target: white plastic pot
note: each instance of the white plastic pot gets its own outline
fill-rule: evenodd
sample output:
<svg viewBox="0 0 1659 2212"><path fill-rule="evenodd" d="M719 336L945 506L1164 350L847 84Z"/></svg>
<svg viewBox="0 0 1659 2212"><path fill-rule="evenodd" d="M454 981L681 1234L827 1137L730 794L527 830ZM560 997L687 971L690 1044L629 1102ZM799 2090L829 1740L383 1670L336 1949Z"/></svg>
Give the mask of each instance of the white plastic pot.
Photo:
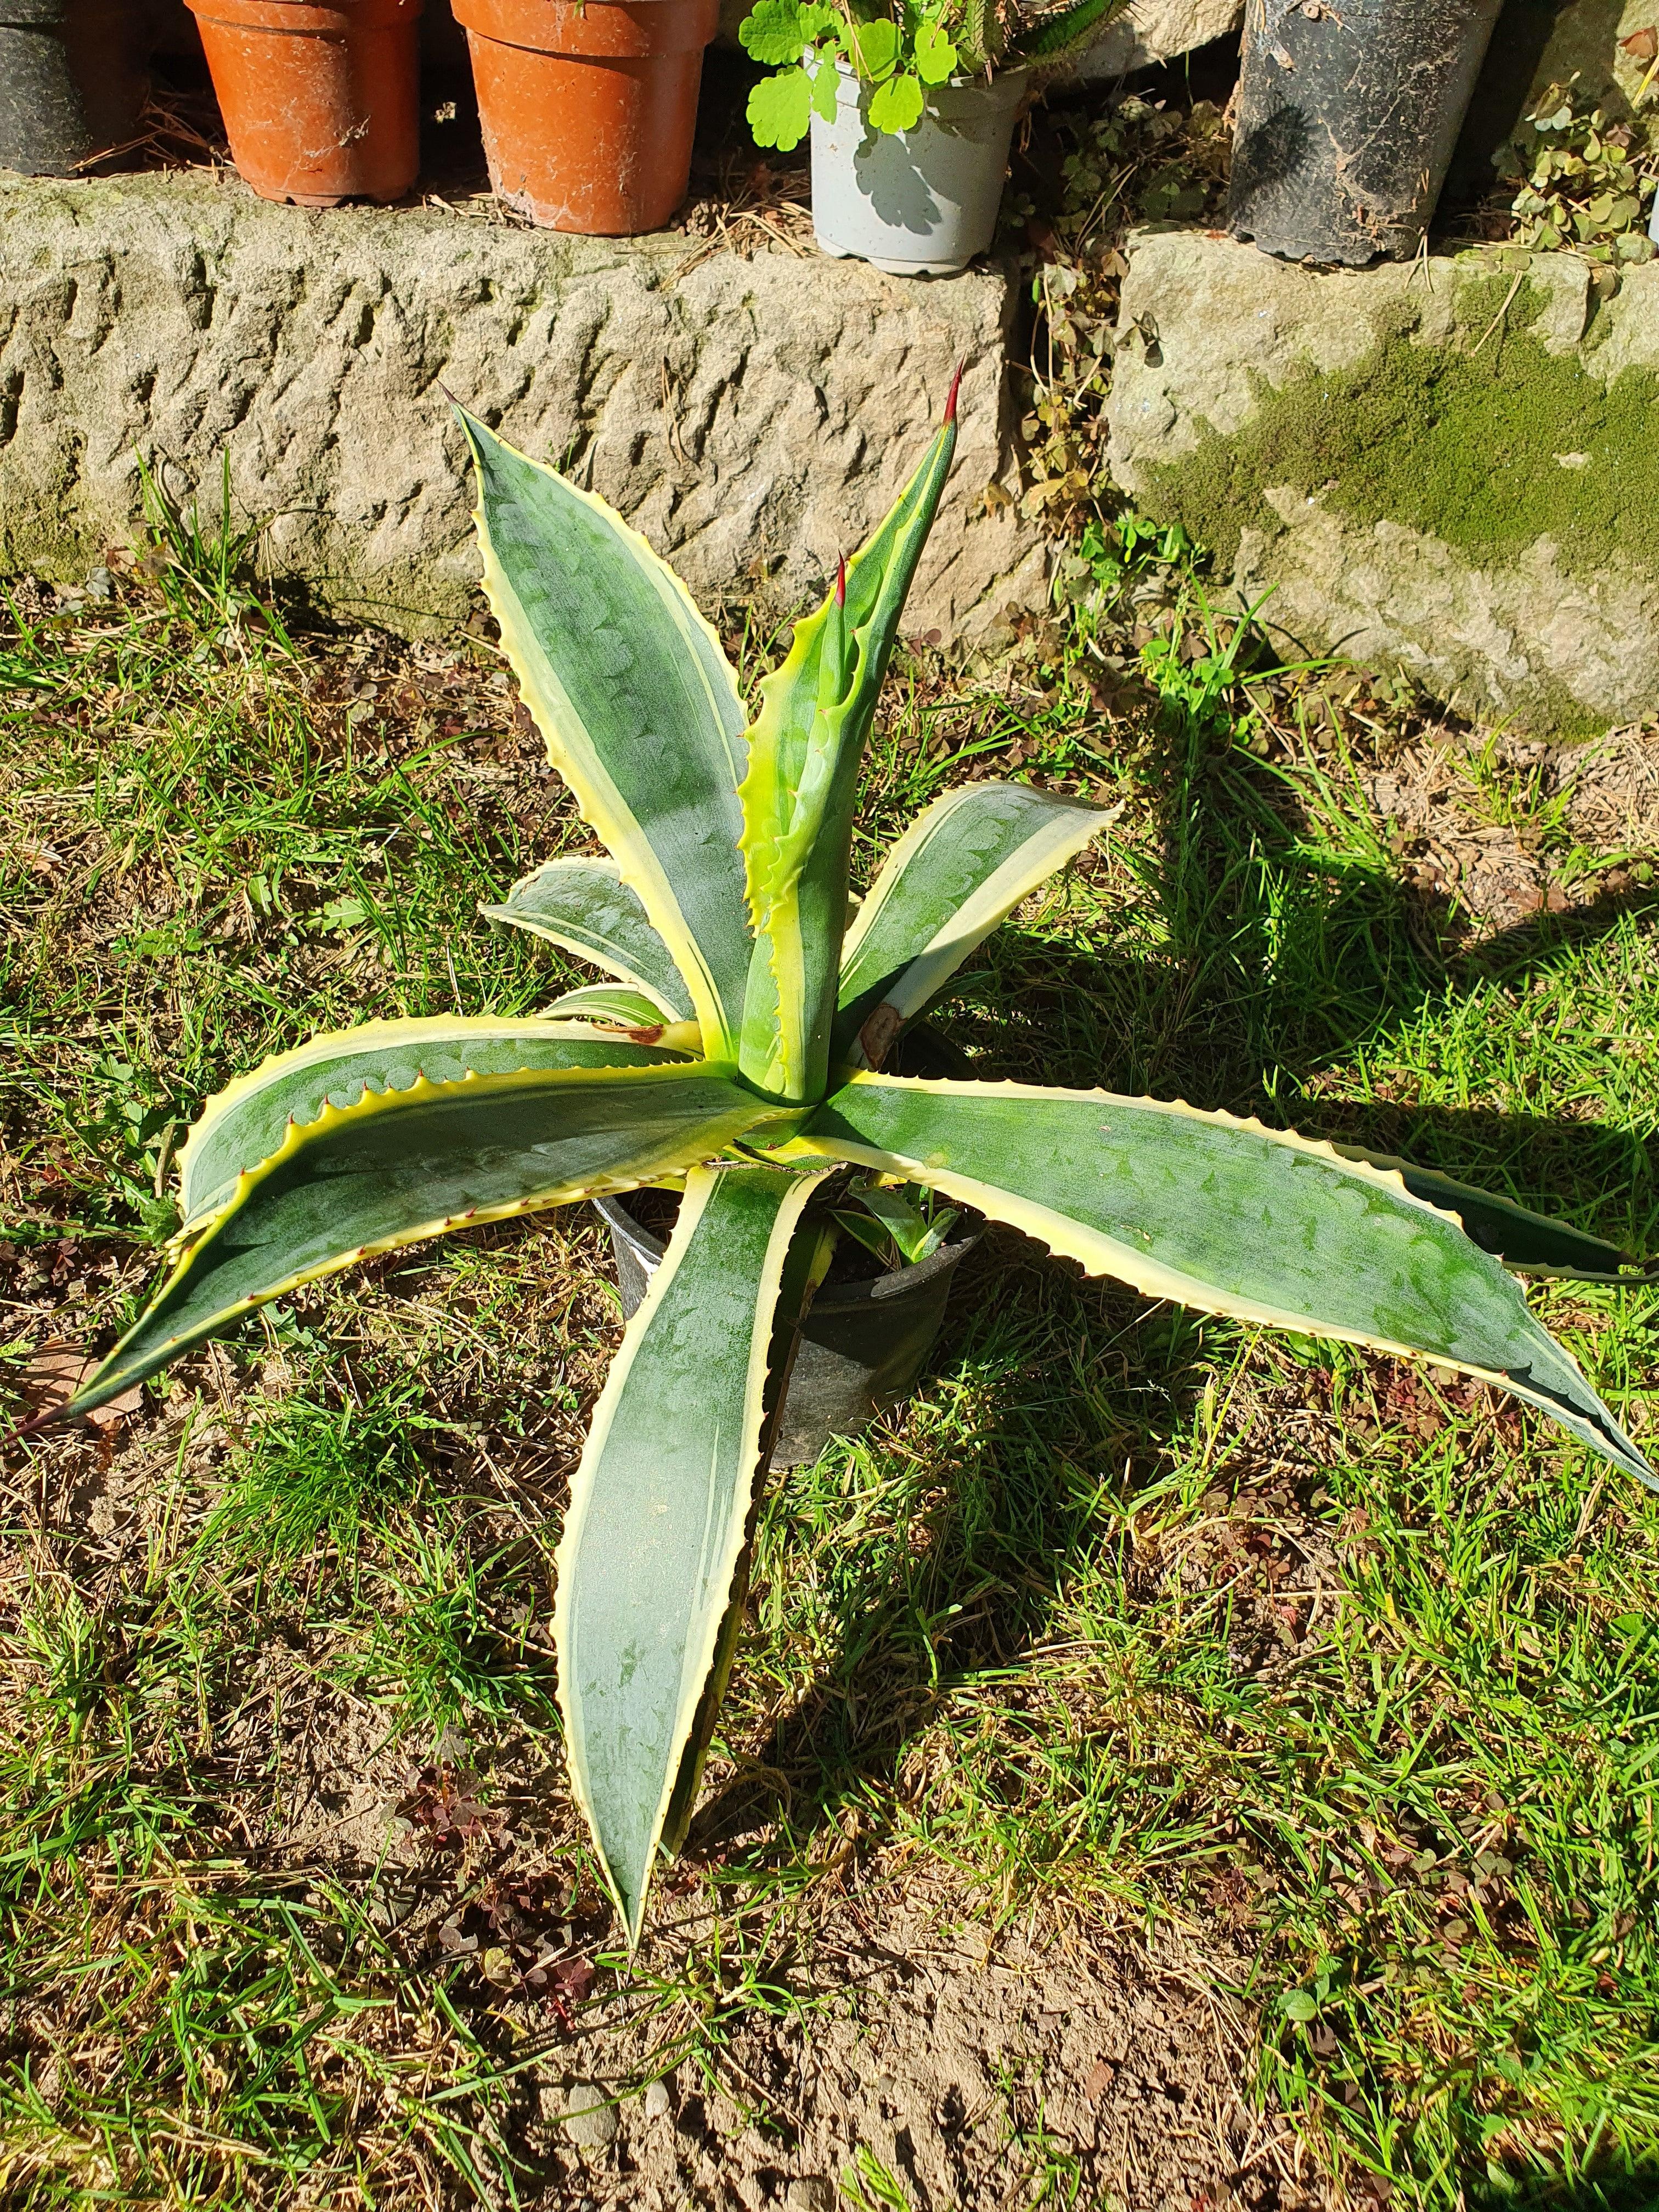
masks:
<svg viewBox="0 0 1659 2212"><path fill-rule="evenodd" d="M837 63L837 114L831 124L814 112L811 130L814 230L820 250L835 258L862 258L881 270L902 276L957 273L993 242L1016 115L1027 83L1027 72L1017 70L933 88L921 123L904 133L884 134L867 123L868 88L843 64Z"/></svg>

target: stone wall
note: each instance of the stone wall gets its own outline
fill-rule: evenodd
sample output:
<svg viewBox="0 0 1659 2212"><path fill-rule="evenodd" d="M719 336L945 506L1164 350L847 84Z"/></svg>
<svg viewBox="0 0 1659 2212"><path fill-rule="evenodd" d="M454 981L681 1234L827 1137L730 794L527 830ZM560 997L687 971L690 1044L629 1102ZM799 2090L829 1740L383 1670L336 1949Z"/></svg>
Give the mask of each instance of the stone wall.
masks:
<svg viewBox="0 0 1659 2212"><path fill-rule="evenodd" d="M573 469L668 554L706 605L741 593L786 612L799 606L878 519L932 434L955 366L963 365L960 457L909 610L914 631L993 637L1009 611L1042 604L1048 555L1033 526L985 492L994 480L1018 488L1009 453L1006 341L1015 290L1006 270L909 285L859 264L768 250L747 255L678 233L624 242L567 238L435 207L311 212L258 202L236 181L149 175L78 183L0 177L0 568L73 581L132 536L142 505L137 453L155 455L172 487L216 505L223 455L240 513L268 520L267 555L328 605L408 631L465 615L477 577L462 444L444 398L445 386L526 451Z"/></svg>
<svg viewBox="0 0 1659 2212"><path fill-rule="evenodd" d="M1437 696L1542 734L1572 735L1652 712L1659 698L1659 264L1630 271L1613 301L1596 307L1586 264L1571 256L1469 255L1328 273L1284 264L1217 234L1153 230L1132 241L1110 406L1110 465L1119 483L1155 516L1179 520L1216 554L1241 599L1272 591L1263 616L1289 651L1334 652L1369 665L1402 667Z"/></svg>

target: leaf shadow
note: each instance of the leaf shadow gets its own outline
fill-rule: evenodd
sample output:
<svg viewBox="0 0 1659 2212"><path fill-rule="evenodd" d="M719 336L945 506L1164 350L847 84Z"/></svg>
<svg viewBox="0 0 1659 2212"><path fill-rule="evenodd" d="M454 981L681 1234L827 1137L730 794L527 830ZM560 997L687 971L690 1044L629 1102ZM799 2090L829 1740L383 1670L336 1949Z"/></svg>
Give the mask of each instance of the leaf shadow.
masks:
<svg viewBox="0 0 1659 2212"><path fill-rule="evenodd" d="M714 1856L780 1822L778 1835L750 1849L785 1866L811 1838L857 1809L860 1824L884 1793L898 1785L907 1748L951 1699L979 1683L1013 1683L1061 1595L1061 1565L1115 1533L1101 1526L1100 1464L1121 1467L1126 1493L1139 1488L1203 1387L1195 1334L1116 1284L1087 1279L1014 1231L993 1226L962 1267L929 1377L900 1417L889 1416L861 1443L833 1440L817 1463L774 1478L757 1539L754 1600L765 1608L772 1583L810 1558L817 1581L817 1661L810 1684L782 1704L757 1750L735 1759L693 1822L688 1848Z"/></svg>
<svg viewBox="0 0 1659 2212"><path fill-rule="evenodd" d="M1174 732L1160 764L1164 833L1158 858L1103 945L1007 924L982 947L956 1009L928 1017L972 1060L974 1075L1175 1097L1415 1160L1638 1249L1652 1241L1659 1206L1650 1142L1595 1118L1443 1105L1402 1095L1327 1096L1319 1081L1381 1036L1489 989L1547 980L1555 964L1659 908L1654 892L1615 893L1471 941L1446 897L1418 890L1359 830L1345 852L1330 848L1287 786L1230 747L1208 750L1189 728ZM1058 1563L1121 1534L1102 1510L1105 1468L1127 1503L1165 1469L1205 1375L1195 1318L1079 1272L1010 1231L995 1229L962 1274L925 1401L954 1394L953 1425L914 1416L792 1478L768 1510L791 1529L772 1549L812 1552L833 1582L809 1679L775 1692L765 1741L734 1764L696 1816L690 1848L722 1857L748 1838L746 1856L783 1864L829 1825L881 1825L883 1795L904 1789L907 1749L951 1698L994 1675L1010 1698L1060 1597ZM955 1447L930 1462L928 1440L950 1425ZM828 1468L830 1494L815 1502L806 1490Z"/></svg>

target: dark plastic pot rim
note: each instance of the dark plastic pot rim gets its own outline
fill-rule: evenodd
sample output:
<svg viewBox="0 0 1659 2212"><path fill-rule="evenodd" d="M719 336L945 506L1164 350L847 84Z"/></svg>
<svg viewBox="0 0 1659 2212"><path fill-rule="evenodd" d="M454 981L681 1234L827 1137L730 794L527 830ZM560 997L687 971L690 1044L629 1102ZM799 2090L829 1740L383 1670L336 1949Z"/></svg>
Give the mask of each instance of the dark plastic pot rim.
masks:
<svg viewBox="0 0 1659 2212"><path fill-rule="evenodd" d="M875 1299L898 1298L954 1267L982 1239L981 1229L963 1235L952 1235L932 1256L919 1264L905 1266L866 1281L827 1286L817 1291L811 1303L811 1312L820 1315L857 1307ZM667 1249L662 1240L643 1228L628 1210L625 1195L592 1200L592 1204L607 1221L659 1263Z"/></svg>

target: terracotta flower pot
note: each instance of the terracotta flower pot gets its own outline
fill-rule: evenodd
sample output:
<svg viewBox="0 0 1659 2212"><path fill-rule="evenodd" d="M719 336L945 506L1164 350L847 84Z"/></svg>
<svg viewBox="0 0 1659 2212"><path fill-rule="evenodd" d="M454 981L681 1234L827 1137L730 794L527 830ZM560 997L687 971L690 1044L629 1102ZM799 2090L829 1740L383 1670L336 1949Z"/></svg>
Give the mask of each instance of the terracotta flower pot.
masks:
<svg viewBox="0 0 1659 2212"><path fill-rule="evenodd" d="M265 198L323 208L355 197L389 202L408 191L418 169L418 22L422 0L187 0L198 23L237 169L256 192Z"/></svg>
<svg viewBox="0 0 1659 2212"><path fill-rule="evenodd" d="M629 235L662 227L686 195L703 52L718 26L717 0L453 0L454 12L467 31L486 152L494 189L507 204L543 227L594 235Z"/></svg>

